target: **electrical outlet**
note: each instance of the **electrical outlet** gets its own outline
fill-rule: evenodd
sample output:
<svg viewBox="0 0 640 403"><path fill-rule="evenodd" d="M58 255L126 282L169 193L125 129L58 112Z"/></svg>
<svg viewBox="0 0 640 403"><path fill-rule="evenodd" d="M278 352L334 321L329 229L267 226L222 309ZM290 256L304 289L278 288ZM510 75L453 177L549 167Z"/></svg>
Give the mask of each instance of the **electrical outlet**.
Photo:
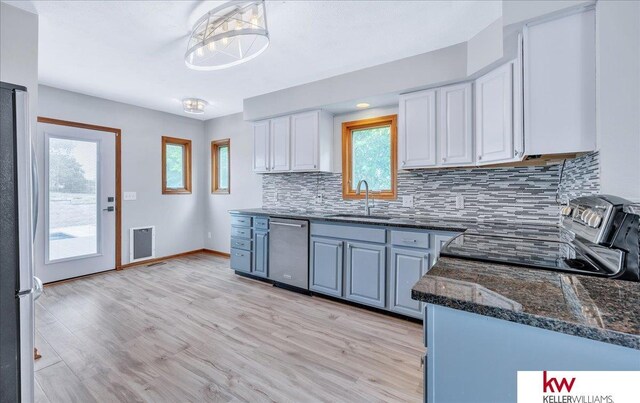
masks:
<svg viewBox="0 0 640 403"><path fill-rule="evenodd" d="M406 196L402 196L402 206L405 207L413 208L414 206L414 197L413 195L410 195Z"/></svg>
<svg viewBox="0 0 640 403"><path fill-rule="evenodd" d="M319 203L322 203L324 198L323 194L318 194L317 193L316 198Z"/></svg>
<svg viewBox="0 0 640 403"><path fill-rule="evenodd" d="M456 198L456 208L459 209L464 209L464 196L462 195L457 195Z"/></svg>
<svg viewBox="0 0 640 403"><path fill-rule="evenodd" d="M211 232L208 232L208 238L211 239L212 237L212 236Z"/></svg>

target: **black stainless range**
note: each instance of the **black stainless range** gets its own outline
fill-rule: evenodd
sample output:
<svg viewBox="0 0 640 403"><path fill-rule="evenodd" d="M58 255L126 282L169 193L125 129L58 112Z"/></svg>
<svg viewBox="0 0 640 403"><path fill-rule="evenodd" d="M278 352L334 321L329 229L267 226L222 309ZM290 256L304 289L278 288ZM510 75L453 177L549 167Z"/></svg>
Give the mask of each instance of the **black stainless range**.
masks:
<svg viewBox="0 0 640 403"><path fill-rule="evenodd" d="M561 209L561 235L557 240L537 238L533 237L529 238L468 233L461 234L448 242L441 251L441 256L446 256L514 265L633 281L640 281L640 215L630 202L618 197L605 195L575 198Z"/></svg>

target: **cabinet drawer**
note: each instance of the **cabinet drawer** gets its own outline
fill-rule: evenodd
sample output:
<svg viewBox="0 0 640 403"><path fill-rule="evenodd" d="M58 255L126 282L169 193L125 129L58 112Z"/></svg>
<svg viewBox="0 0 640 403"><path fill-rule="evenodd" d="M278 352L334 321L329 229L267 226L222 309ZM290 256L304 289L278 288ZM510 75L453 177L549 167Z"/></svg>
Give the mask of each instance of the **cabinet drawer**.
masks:
<svg viewBox="0 0 640 403"><path fill-rule="evenodd" d="M254 217L253 222L255 230L260 229L267 230L269 227L269 219L266 217Z"/></svg>
<svg viewBox="0 0 640 403"><path fill-rule="evenodd" d="M406 231L392 230L390 235L392 245L413 247L427 249L430 247L430 238L428 233Z"/></svg>
<svg viewBox="0 0 640 403"><path fill-rule="evenodd" d="M251 252L238 249L231 249L231 269L246 272L251 272Z"/></svg>
<svg viewBox="0 0 640 403"><path fill-rule="evenodd" d="M232 238L231 241L231 248L245 250L249 251L251 250L252 242L251 240L246 239Z"/></svg>
<svg viewBox="0 0 640 403"><path fill-rule="evenodd" d="M251 239L252 233L251 229L249 228L237 227L232 227L231 230L231 236L237 238Z"/></svg>
<svg viewBox="0 0 640 403"><path fill-rule="evenodd" d="M251 227L252 221L252 217L248 216L238 215L235 215L231 216L231 225L235 226L244 227Z"/></svg>

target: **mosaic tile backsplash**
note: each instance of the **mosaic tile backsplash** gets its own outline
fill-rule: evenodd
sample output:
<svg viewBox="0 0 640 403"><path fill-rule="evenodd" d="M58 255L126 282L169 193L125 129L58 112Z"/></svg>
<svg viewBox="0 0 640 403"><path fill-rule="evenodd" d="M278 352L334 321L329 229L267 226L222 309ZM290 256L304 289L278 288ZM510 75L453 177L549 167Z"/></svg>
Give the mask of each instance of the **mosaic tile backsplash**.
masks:
<svg viewBox="0 0 640 403"><path fill-rule="evenodd" d="M398 199L393 201L374 200L372 214L390 214L398 216L410 216L417 215L423 218L467 219L489 221L516 220L520 222L554 224L559 221L559 210L556 198L561 202L582 195L597 194L599 190L599 153L595 152L565 162L560 186L559 182L562 164L549 166L455 169L423 169L398 173ZM341 190L342 175L329 173L284 173L263 175L263 208L295 209L337 213L362 213L364 209L364 200L343 200ZM403 195L414 195L414 208L402 207ZM464 209L456 208L456 195L464 195Z"/></svg>

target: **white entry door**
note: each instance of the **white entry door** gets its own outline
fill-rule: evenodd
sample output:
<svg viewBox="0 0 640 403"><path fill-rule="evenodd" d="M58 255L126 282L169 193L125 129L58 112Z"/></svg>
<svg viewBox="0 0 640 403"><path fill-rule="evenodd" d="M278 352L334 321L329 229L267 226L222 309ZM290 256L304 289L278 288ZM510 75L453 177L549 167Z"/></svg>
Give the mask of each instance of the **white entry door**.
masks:
<svg viewBox="0 0 640 403"><path fill-rule="evenodd" d="M44 141L45 164L44 169L44 265L38 274L47 282L85 275L115 268L116 195L115 148L115 133L52 124L38 123L38 130Z"/></svg>

